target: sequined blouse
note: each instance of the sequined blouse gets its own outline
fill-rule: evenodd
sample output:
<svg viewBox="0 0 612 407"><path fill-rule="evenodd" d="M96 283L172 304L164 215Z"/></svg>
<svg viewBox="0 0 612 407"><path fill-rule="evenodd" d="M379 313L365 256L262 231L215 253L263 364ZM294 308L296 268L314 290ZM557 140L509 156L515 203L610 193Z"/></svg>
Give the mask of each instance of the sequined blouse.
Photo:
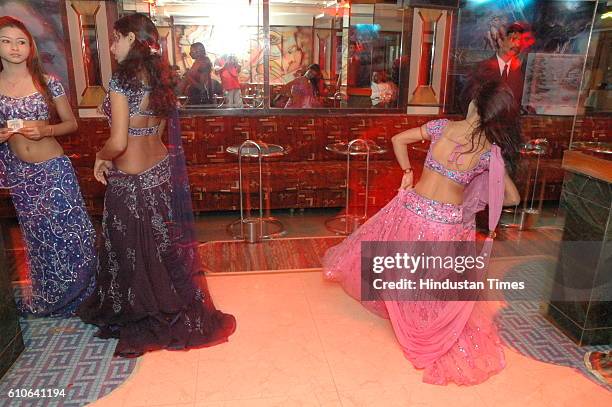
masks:
<svg viewBox="0 0 612 407"><path fill-rule="evenodd" d="M30 121L45 120L49 120L49 108L43 95L38 91L32 94L22 97L16 98L6 95L0 94L0 123L5 124L8 120L15 119L20 119ZM47 87L52 98L56 98L65 95L64 89L60 81L53 77L48 76Z"/></svg>
<svg viewBox="0 0 612 407"><path fill-rule="evenodd" d="M459 170L452 170L447 168L433 157L432 152L433 147L440 138L444 130L450 121L447 119L438 119L426 123L426 130L431 139L431 144L425 160L424 166L429 169L438 173L464 186L469 184L474 177L488 169L490 160L490 151L481 154L478 164L472 169L463 171ZM456 162L457 158L461 156L454 152L448 160L450 162Z"/></svg>
<svg viewBox="0 0 612 407"><path fill-rule="evenodd" d="M123 95L128 99L129 117L145 115L146 116L153 116L154 112L147 110L141 110L141 105L144 98L151 90L151 88L143 84L139 87L135 89L130 89L126 86L121 84L117 77L113 76L109 83L109 92L106 96L103 102L102 107L104 113L107 117L110 125L112 123L112 119L110 99L110 92L115 92ZM128 129L128 135L133 136L152 136L157 135L159 126L157 126L138 128L130 127Z"/></svg>

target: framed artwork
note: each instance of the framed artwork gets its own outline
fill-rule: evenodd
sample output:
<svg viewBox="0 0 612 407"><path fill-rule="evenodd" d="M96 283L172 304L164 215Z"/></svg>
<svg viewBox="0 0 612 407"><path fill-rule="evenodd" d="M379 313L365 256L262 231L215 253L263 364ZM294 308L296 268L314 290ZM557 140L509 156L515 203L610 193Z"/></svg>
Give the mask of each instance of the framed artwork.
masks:
<svg viewBox="0 0 612 407"><path fill-rule="evenodd" d="M527 62L525 82L522 104L534 110L536 114L553 115L575 115L577 106L584 59L584 55L541 53L530 53Z"/></svg>
<svg viewBox="0 0 612 407"><path fill-rule="evenodd" d="M571 54L585 54L587 50L592 20L596 5L596 1L544 1L539 3L534 15L532 24L536 41L532 51L546 53Z"/></svg>

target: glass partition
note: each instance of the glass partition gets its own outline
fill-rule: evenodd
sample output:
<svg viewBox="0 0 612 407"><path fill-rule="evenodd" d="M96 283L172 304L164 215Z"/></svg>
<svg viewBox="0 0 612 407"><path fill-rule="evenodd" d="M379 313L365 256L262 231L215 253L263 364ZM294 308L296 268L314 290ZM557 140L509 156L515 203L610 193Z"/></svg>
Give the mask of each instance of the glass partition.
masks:
<svg viewBox="0 0 612 407"><path fill-rule="evenodd" d="M401 81L402 71L408 69L406 58L401 59L405 8L399 0L381 2L333 0L160 0L153 2L122 0L119 13L144 12L153 17L159 27L168 27L171 32L168 58L181 79L177 89L184 107L223 109L230 108L250 109L265 108L277 109L346 108L401 108L400 88L408 84Z"/></svg>
<svg viewBox="0 0 612 407"><path fill-rule="evenodd" d="M185 106L203 108L285 109L352 108L411 110L411 106L426 106L417 112L459 114L465 110L472 86L483 81L479 74L497 72L498 80L503 74L503 66L498 64L504 52L514 53L513 62L509 64L508 80L524 115L573 116L578 103L580 79L586 56L597 1L522 0L324 0L119 0L120 13L148 12L160 27L167 27L171 34L168 58L182 79L178 89ZM586 109L595 112L605 103L607 77L596 68L591 81ZM606 65L608 56L604 53L594 63ZM517 33L512 27L515 22L523 28ZM606 34L601 34L601 43L607 43Z"/></svg>

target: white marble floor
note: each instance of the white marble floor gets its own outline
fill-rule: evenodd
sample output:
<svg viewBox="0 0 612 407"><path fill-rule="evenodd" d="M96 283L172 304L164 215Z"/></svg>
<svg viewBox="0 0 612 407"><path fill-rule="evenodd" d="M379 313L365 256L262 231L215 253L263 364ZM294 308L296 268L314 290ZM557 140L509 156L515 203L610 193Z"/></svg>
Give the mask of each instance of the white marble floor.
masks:
<svg viewBox="0 0 612 407"><path fill-rule="evenodd" d="M218 308L237 316L238 329L227 343L215 347L185 352L154 352L141 357L135 370L127 381L106 397L91 405L98 407L145 406L249 407L254 406L456 406L496 406L603 406L612 404L612 394L572 369L538 362L506 348L507 368L481 385L471 387L435 386L422 383L421 374L403 356L388 322L369 313L358 303L346 295L338 285L323 281L319 272L285 274L214 276L209 278L210 288Z"/></svg>

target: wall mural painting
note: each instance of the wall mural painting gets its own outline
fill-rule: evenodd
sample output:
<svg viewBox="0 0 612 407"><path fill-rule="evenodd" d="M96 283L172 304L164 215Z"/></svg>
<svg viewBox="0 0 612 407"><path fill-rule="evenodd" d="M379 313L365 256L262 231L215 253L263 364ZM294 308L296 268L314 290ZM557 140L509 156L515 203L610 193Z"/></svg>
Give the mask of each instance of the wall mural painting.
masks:
<svg viewBox="0 0 612 407"><path fill-rule="evenodd" d="M590 30L596 2L586 1L548 1L539 4L535 13L533 23L534 34L536 38L536 43L533 51L537 52L561 54L585 54L587 50Z"/></svg>
<svg viewBox="0 0 612 407"><path fill-rule="evenodd" d="M532 36L529 47L520 54L524 70L542 65L542 55L527 65L530 53L563 54L573 54L584 55L587 49L590 28L596 2L586 1L563 1L551 0L545 1L525 0L467 0L460 9L456 44L451 56L454 68L452 75L456 97L464 89L469 75L476 67L478 63L494 55L505 35L505 28L514 22L524 22L531 30ZM526 72L527 78L532 81L540 76ZM455 105L451 111L459 111L459 98L455 98ZM538 87L531 82L527 85L532 91Z"/></svg>
<svg viewBox="0 0 612 407"><path fill-rule="evenodd" d="M531 21L533 14L533 2L528 0L508 0L494 1L468 0L464 7L460 9L456 45L452 55L456 75L465 75L473 68L475 63L493 56L505 34L505 27L515 21Z"/></svg>
<svg viewBox="0 0 612 407"><path fill-rule="evenodd" d="M250 83L263 83L263 30L256 27L241 26L230 41L225 33L220 33L215 26L175 26L175 34L176 42L175 46L176 64L182 73L194 63L189 54L190 45L196 42L203 43L209 57L213 62L224 54L234 54L241 63L242 69L240 76L240 81ZM312 62L313 48L313 30L309 27L270 27L270 84L285 84L301 74L301 68L305 68Z"/></svg>
<svg viewBox="0 0 612 407"><path fill-rule="evenodd" d="M35 1L23 0L3 0L0 4L0 15L9 15L22 21L35 38L41 60L47 73L56 77L63 83L68 95L70 92L68 66L68 56L65 44L65 35L62 20L62 11L65 4L63 0L39 0Z"/></svg>

